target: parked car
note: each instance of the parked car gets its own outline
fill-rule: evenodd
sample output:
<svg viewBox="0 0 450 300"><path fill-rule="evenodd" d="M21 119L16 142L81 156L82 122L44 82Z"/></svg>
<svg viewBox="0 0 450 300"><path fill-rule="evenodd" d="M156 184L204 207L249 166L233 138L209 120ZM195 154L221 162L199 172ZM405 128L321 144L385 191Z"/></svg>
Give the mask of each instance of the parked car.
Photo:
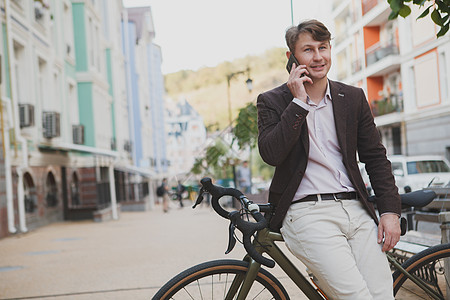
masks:
<svg viewBox="0 0 450 300"><path fill-rule="evenodd" d="M444 158L440 156L411 156L395 155L388 157L392 165L392 171L398 188L400 193L405 193L429 187L442 187L450 185L450 163ZM370 194L371 190L369 178L365 170L364 164L360 163L360 169L361 173Z"/></svg>

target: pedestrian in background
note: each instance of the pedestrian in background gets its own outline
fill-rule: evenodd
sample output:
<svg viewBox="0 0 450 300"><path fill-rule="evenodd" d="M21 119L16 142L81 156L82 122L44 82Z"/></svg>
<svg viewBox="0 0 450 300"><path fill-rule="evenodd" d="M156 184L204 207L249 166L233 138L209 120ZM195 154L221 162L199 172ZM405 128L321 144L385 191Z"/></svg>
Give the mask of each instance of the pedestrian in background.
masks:
<svg viewBox="0 0 450 300"><path fill-rule="evenodd" d="M167 178L163 178L162 185L161 183L163 190L163 196L162 194L163 202L163 210L166 214L168 212L169 208L169 191Z"/></svg>
<svg viewBox="0 0 450 300"><path fill-rule="evenodd" d="M184 207L183 202L183 197L182 195L186 189L184 185L178 179L178 183L176 189L176 195L177 199L179 202L181 208Z"/></svg>

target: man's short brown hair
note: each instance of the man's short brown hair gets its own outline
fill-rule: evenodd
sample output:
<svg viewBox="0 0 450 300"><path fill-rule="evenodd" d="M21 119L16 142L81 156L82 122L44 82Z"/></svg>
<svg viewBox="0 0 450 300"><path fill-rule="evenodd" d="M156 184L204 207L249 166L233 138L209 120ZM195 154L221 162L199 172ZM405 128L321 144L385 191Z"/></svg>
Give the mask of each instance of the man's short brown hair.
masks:
<svg viewBox="0 0 450 300"><path fill-rule="evenodd" d="M293 26L287 29L285 35L286 43L290 51L294 52L296 44L301 33L310 33L314 40L322 42L322 41L326 41L330 42L331 38L331 34L327 28L324 24L317 20L312 19L312 20L303 21L297 26Z"/></svg>

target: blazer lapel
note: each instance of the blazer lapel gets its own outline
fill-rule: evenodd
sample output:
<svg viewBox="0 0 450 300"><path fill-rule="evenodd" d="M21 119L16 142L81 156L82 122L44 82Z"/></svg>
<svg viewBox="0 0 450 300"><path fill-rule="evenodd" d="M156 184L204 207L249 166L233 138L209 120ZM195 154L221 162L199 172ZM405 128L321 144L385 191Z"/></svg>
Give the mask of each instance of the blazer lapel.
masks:
<svg viewBox="0 0 450 300"><path fill-rule="evenodd" d="M333 112L335 120L336 130L338 140L344 160L346 160L346 151L347 145L346 140L347 124L346 119L347 121L348 106L347 108L348 102L345 98L346 97L345 93L339 85L330 80L330 90L332 99L333 107Z"/></svg>

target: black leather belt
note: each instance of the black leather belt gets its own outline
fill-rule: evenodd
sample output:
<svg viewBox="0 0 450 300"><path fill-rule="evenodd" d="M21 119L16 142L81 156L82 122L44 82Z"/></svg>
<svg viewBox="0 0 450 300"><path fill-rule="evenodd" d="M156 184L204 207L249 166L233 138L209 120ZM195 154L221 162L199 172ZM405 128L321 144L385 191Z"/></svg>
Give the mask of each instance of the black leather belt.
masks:
<svg viewBox="0 0 450 300"><path fill-rule="evenodd" d="M357 199L357 193L355 192L343 192L339 193L332 193L322 194L316 195L317 194L309 195L301 199L295 200L290 204L293 204L308 201L319 201L319 195L321 200L346 200Z"/></svg>

